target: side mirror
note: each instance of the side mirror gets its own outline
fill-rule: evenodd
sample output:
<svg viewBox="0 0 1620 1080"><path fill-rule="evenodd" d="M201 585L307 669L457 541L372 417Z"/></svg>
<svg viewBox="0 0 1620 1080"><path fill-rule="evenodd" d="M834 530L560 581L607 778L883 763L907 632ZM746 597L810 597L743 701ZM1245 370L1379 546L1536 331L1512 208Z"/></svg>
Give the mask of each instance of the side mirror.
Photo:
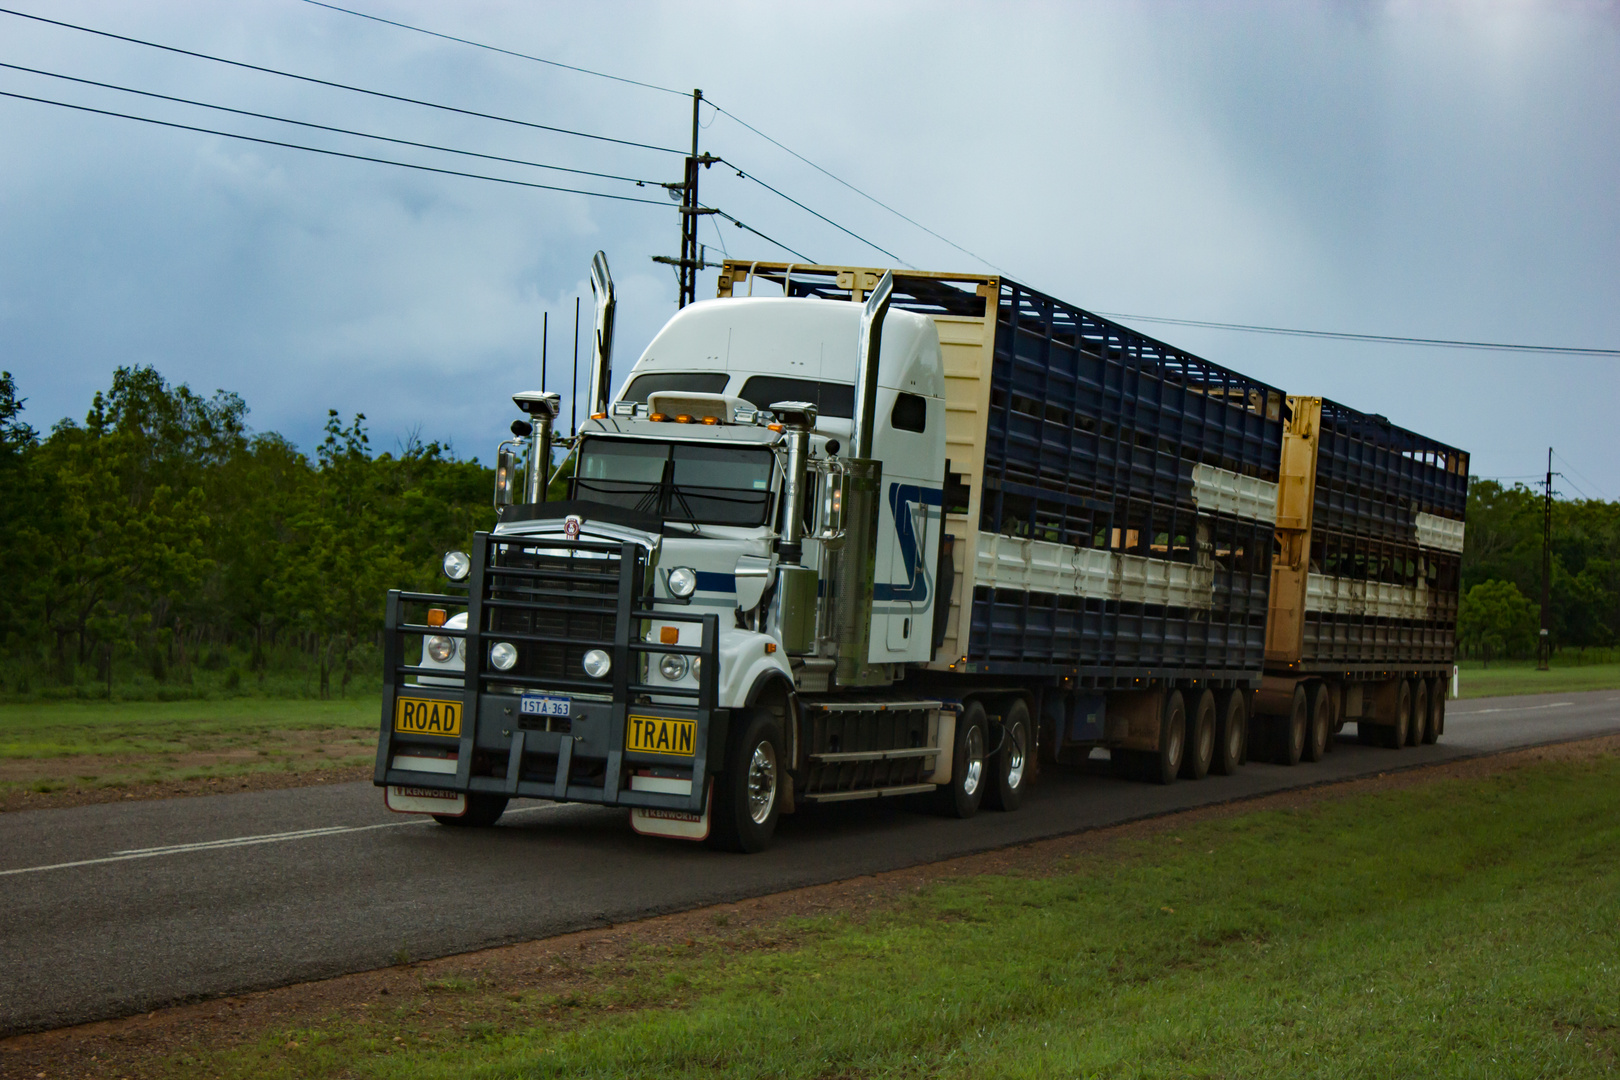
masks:
<svg viewBox="0 0 1620 1080"><path fill-rule="evenodd" d="M498 508L511 505L513 501L513 492L516 463L515 455L503 446L498 450L495 477L494 505Z"/></svg>

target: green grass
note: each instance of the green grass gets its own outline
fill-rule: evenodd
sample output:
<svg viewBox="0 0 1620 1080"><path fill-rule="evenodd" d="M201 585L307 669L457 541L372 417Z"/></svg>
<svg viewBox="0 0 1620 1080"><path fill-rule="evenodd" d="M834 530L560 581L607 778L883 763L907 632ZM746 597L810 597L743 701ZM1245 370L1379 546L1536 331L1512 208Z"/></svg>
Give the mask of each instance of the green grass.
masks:
<svg viewBox="0 0 1620 1080"><path fill-rule="evenodd" d="M1459 681L1460 698L1471 698L1548 693L1566 693L1620 688L1620 661L1613 660L1611 651L1601 654L1601 662L1582 663L1578 654L1565 651L1555 655L1549 671L1537 671L1534 660L1493 660L1486 667L1478 661L1461 661ZM1600 660L1595 653L1592 660Z"/></svg>
<svg viewBox="0 0 1620 1080"><path fill-rule="evenodd" d="M1058 863L1050 876L962 878L937 885L863 920L828 918L790 923L762 948L699 943L646 949L564 994L504 993L469 982L423 984L421 996L267 1035L231 1051L184 1050L157 1071L167 1077L747 1077L1614 1076L1620 1059L1620 759L1532 765L1482 779L1450 781L1217 820ZM715 874L726 874L728 859L713 855Z"/></svg>
<svg viewBox="0 0 1620 1080"><path fill-rule="evenodd" d="M340 701L236 699L220 701L142 702L60 702L0 705L0 791L21 787L46 792L77 785L98 785L236 775L248 771L329 767L368 759L378 721L379 704L375 697Z"/></svg>

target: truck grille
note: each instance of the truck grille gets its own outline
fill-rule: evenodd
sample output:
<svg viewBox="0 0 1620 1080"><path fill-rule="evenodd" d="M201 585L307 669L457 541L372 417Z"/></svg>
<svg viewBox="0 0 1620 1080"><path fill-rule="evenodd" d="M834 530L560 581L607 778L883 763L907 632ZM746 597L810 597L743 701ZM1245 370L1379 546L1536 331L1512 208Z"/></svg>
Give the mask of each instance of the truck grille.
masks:
<svg viewBox="0 0 1620 1080"><path fill-rule="evenodd" d="M484 579L484 605L488 618L486 636L511 638L518 647L518 661L511 670L498 673L484 664L485 682L531 686L607 690L610 682L586 677L582 664L585 653L594 648L613 652L623 570L623 549L616 545L550 540L509 541L493 537ZM639 583L633 583L632 596L639 592Z"/></svg>

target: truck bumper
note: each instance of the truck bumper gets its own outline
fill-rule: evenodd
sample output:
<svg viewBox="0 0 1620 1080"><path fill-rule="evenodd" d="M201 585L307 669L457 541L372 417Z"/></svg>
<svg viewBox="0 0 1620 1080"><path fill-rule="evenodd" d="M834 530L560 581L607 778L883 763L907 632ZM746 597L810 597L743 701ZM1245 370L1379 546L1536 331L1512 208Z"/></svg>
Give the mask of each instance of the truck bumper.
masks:
<svg viewBox="0 0 1620 1080"><path fill-rule="evenodd" d="M645 551L636 544L477 535L467 596L392 591L388 596L384 644L385 681L374 777L375 785L512 798L534 798L696 814L704 812L710 779L723 760L730 713L714 706L718 669L718 616L650 609L644 594ZM404 662L428 635L465 638L465 666L460 687L412 682L411 678L446 674ZM647 683L662 653L687 653L699 662L696 688ZM606 650L614 660L610 676L597 680L568 675L563 661L591 648ZM702 643L685 646L652 641L652 625L699 623ZM522 699L536 694L569 698L568 717L526 715ZM429 625L415 615L432 607L467 609L466 630ZM507 671L494 669L488 651L496 640L516 645L520 661ZM650 722L669 734L652 751L636 736ZM431 725L409 720L424 709L435 718Z"/></svg>

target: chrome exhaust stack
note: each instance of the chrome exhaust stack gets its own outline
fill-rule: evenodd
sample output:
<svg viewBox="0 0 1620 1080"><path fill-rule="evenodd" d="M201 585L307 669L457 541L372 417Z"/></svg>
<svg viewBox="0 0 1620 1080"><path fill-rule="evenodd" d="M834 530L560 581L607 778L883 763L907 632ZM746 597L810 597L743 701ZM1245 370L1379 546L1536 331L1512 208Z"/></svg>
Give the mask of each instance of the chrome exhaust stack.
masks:
<svg viewBox="0 0 1620 1080"><path fill-rule="evenodd" d="M530 439L526 472L526 503L544 503L549 476L553 424L560 411L560 395L554 392L528 391L513 395L513 402L529 417Z"/></svg>
<svg viewBox="0 0 1620 1080"><path fill-rule="evenodd" d="M587 399L589 406L588 415L606 414L611 391L611 358L616 300L613 284L605 252L599 250L591 261L591 285L595 299L595 328L592 364Z"/></svg>
<svg viewBox="0 0 1620 1080"><path fill-rule="evenodd" d="M781 562L796 565L801 562L804 528L803 501L809 461L809 438L817 419L817 407L811 403L798 401L772 403L770 410L784 426L788 453L785 475L782 536L778 548Z"/></svg>
<svg viewBox="0 0 1620 1080"><path fill-rule="evenodd" d="M860 459L870 458L874 433L882 328L893 294L893 272L886 270L879 282L867 295L861 318L858 367L856 375L853 429L849 457Z"/></svg>

